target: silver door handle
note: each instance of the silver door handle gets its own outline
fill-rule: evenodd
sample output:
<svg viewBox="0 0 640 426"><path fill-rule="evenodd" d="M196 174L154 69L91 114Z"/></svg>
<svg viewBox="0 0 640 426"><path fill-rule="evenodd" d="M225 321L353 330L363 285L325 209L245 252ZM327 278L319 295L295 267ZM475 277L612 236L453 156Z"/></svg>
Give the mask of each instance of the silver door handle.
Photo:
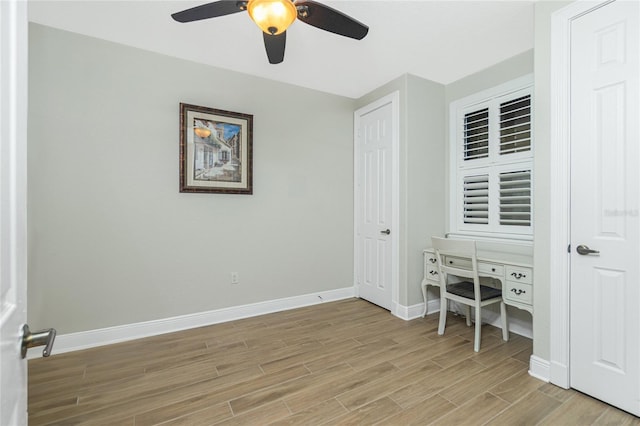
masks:
<svg viewBox="0 0 640 426"><path fill-rule="evenodd" d="M43 357L48 357L51 353L52 348L56 335L56 330L52 328L47 330L41 330L34 333L31 332L28 325L24 323L23 328L21 351L22 358L26 357L28 348L39 346L45 346L43 353Z"/></svg>
<svg viewBox="0 0 640 426"><path fill-rule="evenodd" d="M590 249L588 246L584 245L580 245L576 247L576 249L577 253L581 255L597 254L601 253L599 251Z"/></svg>
<svg viewBox="0 0 640 426"><path fill-rule="evenodd" d="M383 231L380 231L381 234L391 235L390 234L391 231L388 229L387 229Z"/></svg>

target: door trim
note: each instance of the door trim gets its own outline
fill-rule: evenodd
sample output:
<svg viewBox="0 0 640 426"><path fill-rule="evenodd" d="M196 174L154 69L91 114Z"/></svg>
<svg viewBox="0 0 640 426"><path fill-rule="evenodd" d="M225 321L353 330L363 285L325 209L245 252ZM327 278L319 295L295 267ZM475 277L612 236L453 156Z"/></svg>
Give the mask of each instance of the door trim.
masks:
<svg viewBox="0 0 640 426"><path fill-rule="evenodd" d="M567 249L570 242L570 157L571 153L570 140L570 34L572 21L613 1L609 0L599 2L579 0L555 12L551 19L551 84L550 97L551 101L550 116L550 211L555 219L550 223L549 267L550 275L550 382L564 388L570 388L570 292L570 257Z"/></svg>
<svg viewBox="0 0 640 426"><path fill-rule="evenodd" d="M399 152L400 134L399 130L400 120L399 91L395 91L359 109L354 112L354 227L354 254L353 283L355 296L359 298L359 290L357 277L360 258L358 248L358 220L360 215L358 202L359 174L359 168L358 131L362 116L387 104L391 104L392 118L392 193L392 222L391 244L392 248L391 265L391 293L392 297L391 304L391 313L396 316L400 316L399 295L399 243L400 239L399 212Z"/></svg>
<svg viewBox="0 0 640 426"><path fill-rule="evenodd" d="M0 405L0 424L27 424L27 376L28 364L21 356L22 326L27 316L27 130L28 108L28 12L26 2L16 0L0 1L0 73L2 77L0 84L0 191L2 199L0 206L0 225L2 234L0 268L2 272L0 279L8 291L0 309L0 343L2 347L0 355L2 359L0 390L2 397Z"/></svg>

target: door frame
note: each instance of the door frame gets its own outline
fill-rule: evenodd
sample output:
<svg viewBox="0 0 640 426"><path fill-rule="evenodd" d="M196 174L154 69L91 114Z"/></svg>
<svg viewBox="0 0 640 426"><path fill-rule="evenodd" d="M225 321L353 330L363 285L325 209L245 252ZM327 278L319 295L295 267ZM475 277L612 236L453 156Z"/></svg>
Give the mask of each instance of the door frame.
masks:
<svg viewBox="0 0 640 426"><path fill-rule="evenodd" d="M359 130L362 117L376 109L391 103L392 125L392 171L391 175L392 183L392 192L391 196L392 202L392 217L391 222L392 226L391 241L392 252L391 259L391 313L396 316L400 314L399 303L399 245L400 237L399 214L399 174L400 114L399 91L395 91L359 109L354 112L354 238L354 254L353 283L355 296L359 298L358 272L360 255L359 250L358 235L360 212L360 207L358 203L360 182L359 177L360 166L359 161Z"/></svg>
<svg viewBox="0 0 640 426"><path fill-rule="evenodd" d="M564 388L570 388L570 254L568 248L570 241L570 162L571 156L570 135L570 38L572 21L615 0L593 1L584 1L578 0L555 12L551 18L551 84L550 97L551 101L550 116L550 209L554 217L550 224L549 270L550 284L550 354L549 377L550 382Z"/></svg>
<svg viewBox="0 0 640 426"><path fill-rule="evenodd" d="M1 194L3 201L1 206L2 224L2 280L10 289L1 311L2 342L2 369L10 369L11 374L2 376L0 388L3 398L0 410L0 424L26 424L28 419L27 410L27 360L21 357L22 323L26 322L27 310L27 128L28 109L28 14L26 2L18 0L1 1L0 8L1 73L3 79L1 83L0 120L2 183Z"/></svg>

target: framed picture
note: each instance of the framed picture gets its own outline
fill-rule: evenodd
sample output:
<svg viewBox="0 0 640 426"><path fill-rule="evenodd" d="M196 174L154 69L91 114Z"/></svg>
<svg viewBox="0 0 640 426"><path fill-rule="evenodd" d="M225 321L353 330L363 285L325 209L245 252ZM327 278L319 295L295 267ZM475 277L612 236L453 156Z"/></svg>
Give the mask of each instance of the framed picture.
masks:
<svg viewBox="0 0 640 426"><path fill-rule="evenodd" d="M251 115L180 103L180 192L252 194L252 136L253 116Z"/></svg>

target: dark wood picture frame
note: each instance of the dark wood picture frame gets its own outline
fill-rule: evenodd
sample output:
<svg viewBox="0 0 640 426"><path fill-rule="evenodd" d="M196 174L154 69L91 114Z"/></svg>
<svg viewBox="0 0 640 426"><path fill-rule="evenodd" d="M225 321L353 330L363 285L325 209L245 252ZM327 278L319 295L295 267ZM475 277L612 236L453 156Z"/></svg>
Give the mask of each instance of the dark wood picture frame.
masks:
<svg viewBox="0 0 640 426"><path fill-rule="evenodd" d="M228 111L182 103L180 103L180 143L179 172L180 192L205 193L252 194L253 188L253 115Z"/></svg>

